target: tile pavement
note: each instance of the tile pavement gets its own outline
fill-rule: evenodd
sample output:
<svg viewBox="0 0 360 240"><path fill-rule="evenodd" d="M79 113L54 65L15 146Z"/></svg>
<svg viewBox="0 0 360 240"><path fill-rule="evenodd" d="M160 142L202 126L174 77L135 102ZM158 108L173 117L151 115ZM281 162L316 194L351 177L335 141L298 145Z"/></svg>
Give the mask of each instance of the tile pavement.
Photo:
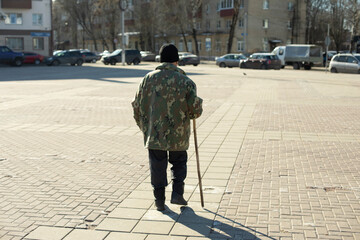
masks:
<svg viewBox="0 0 360 240"><path fill-rule="evenodd" d="M189 171L184 194L190 205L184 209L167 202L167 211L161 214L154 209L145 150L141 150L142 138L132 119L130 102L141 76L155 66L151 64L125 70L121 67L104 68L100 65L90 65L74 70L71 76L64 66L50 71L59 71L57 80L40 76L37 82L35 68L25 68L18 81L0 81L0 239L147 239L201 240L206 239L360 239L360 188L359 184L360 128L360 108L357 103L360 97L360 83L353 75L324 73L319 71L248 71L239 77L239 69L223 69L207 66L196 68L185 67L197 84L199 95L204 98L204 114L198 121L198 133L205 205L205 209L201 208L197 182L196 165L193 149L189 150ZM35 75L34 79L24 77L28 72ZM12 79L12 69L4 69ZM171 188L167 188L167 196L169 200Z"/></svg>

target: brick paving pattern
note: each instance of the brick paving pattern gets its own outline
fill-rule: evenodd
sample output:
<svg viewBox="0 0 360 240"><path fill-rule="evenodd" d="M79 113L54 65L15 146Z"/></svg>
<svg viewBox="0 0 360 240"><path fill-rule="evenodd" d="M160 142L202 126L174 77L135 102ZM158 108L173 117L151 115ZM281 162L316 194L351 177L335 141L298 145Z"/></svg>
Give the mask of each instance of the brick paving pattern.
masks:
<svg viewBox="0 0 360 240"><path fill-rule="evenodd" d="M193 144L189 152L189 171L184 195L189 201L189 207L183 208L166 203L169 209L163 214L154 210L148 170L147 152L142 147L142 137L132 118L131 101L142 75L155 67L154 63L130 67L103 67L100 63L79 68L61 66L57 68L28 67L20 68L2 68L3 76L0 81L0 239L107 239L163 239L186 240L221 239L360 239L360 120L360 83L356 75L326 73L318 71L295 71L291 70L269 71L222 69L213 66L183 67L197 84L199 95L204 98L204 114L197 122L205 207L201 209ZM170 200L171 187L167 188L167 200Z"/></svg>

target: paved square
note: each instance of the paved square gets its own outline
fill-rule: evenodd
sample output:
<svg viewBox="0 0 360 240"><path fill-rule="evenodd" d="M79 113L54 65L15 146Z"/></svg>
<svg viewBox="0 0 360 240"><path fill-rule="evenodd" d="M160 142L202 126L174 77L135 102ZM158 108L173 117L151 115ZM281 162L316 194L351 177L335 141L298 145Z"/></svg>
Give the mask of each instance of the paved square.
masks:
<svg viewBox="0 0 360 240"><path fill-rule="evenodd" d="M231 239L360 239L360 84L359 75L325 73L321 68L308 71L285 69L278 71L245 70L237 68L224 69L208 64L182 67L196 83L199 96L204 99L204 114L197 121L197 128L205 204L205 209L201 209L193 139L189 150L188 173L184 195L189 202L188 208L170 204L171 184L167 189L167 212L161 213L155 211L150 183L147 151L142 147L143 139L132 117L131 102L140 81L144 75L155 68L156 63L145 63L135 66L106 66L99 64L86 64L82 67L61 66L57 67L27 66L19 68L0 66L0 240L39 239L106 239L172 239L176 240Z"/></svg>

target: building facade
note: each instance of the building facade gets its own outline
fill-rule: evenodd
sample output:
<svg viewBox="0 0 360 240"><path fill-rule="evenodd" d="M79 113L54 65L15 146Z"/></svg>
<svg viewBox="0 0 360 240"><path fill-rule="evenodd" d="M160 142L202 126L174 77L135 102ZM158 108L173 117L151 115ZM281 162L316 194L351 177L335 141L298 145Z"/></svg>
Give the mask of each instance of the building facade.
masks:
<svg viewBox="0 0 360 240"><path fill-rule="evenodd" d="M0 20L0 45L5 45L15 51L22 51L35 52L45 56L52 56L52 18L51 14L52 4L52 0L0 0L0 15L2 16Z"/></svg>
<svg viewBox="0 0 360 240"><path fill-rule="evenodd" d="M269 52L279 45L294 44L302 44L306 42L305 36L306 28L306 0L239 0L239 12L235 28L231 52L238 53ZM213 58L227 53L230 28L235 11L234 0L203 0L203 2L196 19L197 43L199 50L199 55L203 58ZM187 51L195 53L195 43L191 33L192 26L189 24L186 35L182 35L178 32L167 32L166 37L159 35L155 38L154 50L157 52L164 42L171 42L177 45L180 51ZM139 39L135 37L130 39L129 47L138 46ZM127 24L127 28L133 28L134 24L131 26Z"/></svg>

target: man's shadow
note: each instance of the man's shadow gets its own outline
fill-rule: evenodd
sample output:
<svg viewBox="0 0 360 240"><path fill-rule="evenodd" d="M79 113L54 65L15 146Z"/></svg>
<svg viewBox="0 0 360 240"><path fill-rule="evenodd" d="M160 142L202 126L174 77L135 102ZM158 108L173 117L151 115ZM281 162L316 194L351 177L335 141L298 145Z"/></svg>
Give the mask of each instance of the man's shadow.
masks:
<svg viewBox="0 0 360 240"><path fill-rule="evenodd" d="M245 226L235 221L220 215L205 208L202 215L210 217L205 217L197 215L191 207L181 207L181 213L179 214L166 207L166 210L162 212L165 216L166 215L175 221L176 223L172 231L172 235L184 235L186 231L189 232L193 231L194 236L199 237L206 237L210 239L237 239L241 240L244 239L248 240L269 239L275 240L275 239L265 234ZM215 220L214 221L215 217L220 217L223 221L219 221ZM227 224L232 222L232 225ZM255 236L258 235L259 237Z"/></svg>

